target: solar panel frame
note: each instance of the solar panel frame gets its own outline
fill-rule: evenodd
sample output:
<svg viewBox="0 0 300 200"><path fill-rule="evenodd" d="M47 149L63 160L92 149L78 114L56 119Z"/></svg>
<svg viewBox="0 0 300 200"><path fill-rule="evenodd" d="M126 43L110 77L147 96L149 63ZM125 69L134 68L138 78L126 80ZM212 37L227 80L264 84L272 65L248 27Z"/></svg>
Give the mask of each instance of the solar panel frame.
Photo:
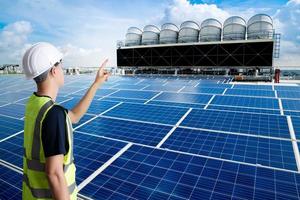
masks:
<svg viewBox="0 0 300 200"><path fill-rule="evenodd" d="M216 95L211 104L216 105L232 106L243 107L259 108L272 109L279 109L279 104L278 99L274 98L248 97L234 96Z"/></svg>
<svg viewBox="0 0 300 200"><path fill-rule="evenodd" d="M0 162L0 199L11 200L18 199L22 199L22 174L14 171L4 166Z"/></svg>
<svg viewBox="0 0 300 200"><path fill-rule="evenodd" d="M104 114L104 116L108 116L126 119L137 120L149 122L160 123L164 124L175 125L178 121L188 110L187 108L172 107L160 106L152 105L136 104L128 103L124 103Z"/></svg>
<svg viewBox="0 0 300 200"><path fill-rule="evenodd" d="M99 117L76 130L78 131L105 137L126 141L130 142L153 146L156 146L163 138L172 128L172 126L168 126L155 124L136 122L125 120L114 119L101 117Z"/></svg>
<svg viewBox="0 0 300 200"><path fill-rule="evenodd" d="M195 156L134 145L123 154L107 168L86 186L79 191L90 198L99 197L106 199L115 198L156 199L196 199L200 197L206 199L226 198L241 199L255 199L276 198L297 199L299 196L298 188L299 180L299 174L252 166ZM267 182L271 184L265 184Z"/></svg>
<svg viewBox="0 0 300 200"><path fill-rule="evenodd" d="M180 125L184 127L199 128L209 130L213 130L226 132L246 134L260 136L280 138L287 139L291 139L288 127L287 120L285 116L275 115L267 115L250 113L230 112L211 110L199 110L193 109L189 114L183 121Z"/></svg>
<svg viewBox="0 0 300 200"><path fill-rule="evenodd" d="M258 164L271 167L298 171L295 158L294 152L291 141L279 140L257 137L253 137L241 135L213 132L189 129L181 128L177 128L161 147L178 151L224 159L254 164Z"/></svg>

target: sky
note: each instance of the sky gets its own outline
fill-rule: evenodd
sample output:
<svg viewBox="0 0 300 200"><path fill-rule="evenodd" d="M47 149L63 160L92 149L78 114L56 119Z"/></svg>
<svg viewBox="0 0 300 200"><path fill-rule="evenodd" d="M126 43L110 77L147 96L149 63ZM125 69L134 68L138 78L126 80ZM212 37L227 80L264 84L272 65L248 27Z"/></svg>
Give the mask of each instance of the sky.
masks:
<svg viewBox="0 0 300 200"><path fill-rule="evenodd" d="M64 54L64 65L67 67L97 67L105 58L109 58L109 66L116 66L116 44L118 40L124 40L127 28L131 26L136 26L142 29L146 24L153 24L159 26L166 22L172 22L180 26L180 23L186 20L194 20L200 24L206 18L215 18L222 22L227 18L234 15L242 16L246 21L255 14L262 13L270 15L273 19L274 27L276 32L281 34L281 44L280 59L274 59L274 66L300 66L300 0L292 0L288 1L282 0L247 0L243 1L235 0L226 1L218 0L130 0L66 0L62 1L58 0L1 0L0 3L1 10L0 15L0 64L21 63L22 56L26 50L33 44L40 41L49 42L59 48Z"/></svg>

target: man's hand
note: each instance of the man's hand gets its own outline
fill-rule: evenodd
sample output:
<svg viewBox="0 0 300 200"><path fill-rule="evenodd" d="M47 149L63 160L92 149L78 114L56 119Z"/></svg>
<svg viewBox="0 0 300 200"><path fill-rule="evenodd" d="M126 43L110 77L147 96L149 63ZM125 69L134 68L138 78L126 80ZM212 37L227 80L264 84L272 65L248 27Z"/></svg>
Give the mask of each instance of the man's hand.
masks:
<svg viewBox="0 0 300 200"><path fill-rule="evenodd" d="M102 84L103 82L108 80L109 75L110 75L104 68L106 65L108 61L108 59L106 59L101 65L98 71L95 79L95 83L98 85Z"/></svg>
<svg viewBox="0 0 300 200"><path fill-rule="evenodd" d="M94 82L80 101L73 109L68 112L68 116L69 116L73 124L79 122L79 121L84 114L85 114L91 103L94 97L96 92L101 84L107 80L110 74L104 69L108 61L108 59L106 59L102 64L99 69L98 71Z"/></svg>

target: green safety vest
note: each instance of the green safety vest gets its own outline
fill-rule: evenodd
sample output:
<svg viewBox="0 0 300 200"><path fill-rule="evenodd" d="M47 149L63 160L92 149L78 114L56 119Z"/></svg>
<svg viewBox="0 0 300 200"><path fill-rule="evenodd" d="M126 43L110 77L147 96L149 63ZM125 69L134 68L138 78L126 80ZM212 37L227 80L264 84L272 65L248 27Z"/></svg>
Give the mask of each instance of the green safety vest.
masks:
<svg viewBox="0 0 300 200"><path fill-rule="evenodd" d="M34 94L30 97L26 107L25 114L24 137L24 145L23 168L23 174L22 195L23 199L29 200L34 199L52 199L52 194L45 171L45 159L41 136L42 124L45 117L47 113L50 109L55 103L48 97L38 97ZM66 128L68 136L69 149L67 153L64 157L64 161L63 165L64 169L64 173L68 187L69 193L71 199L77 199L77 188L75 180L75 174L76 168L73 161L73 133L72 124L70 118L66 112Z"/></svg>

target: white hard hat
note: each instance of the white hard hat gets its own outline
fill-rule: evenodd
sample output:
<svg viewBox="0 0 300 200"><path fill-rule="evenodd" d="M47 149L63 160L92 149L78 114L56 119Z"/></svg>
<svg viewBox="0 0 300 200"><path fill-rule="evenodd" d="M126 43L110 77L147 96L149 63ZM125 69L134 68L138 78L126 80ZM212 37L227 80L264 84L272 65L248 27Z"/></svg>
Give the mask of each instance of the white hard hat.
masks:
<svg viewBox="0 0 300 200"><path fill-rule="evenodd" d="M63 58L63 53L59 52L57 48L52 45L52 44L44 42L39 42L30 47L25 53L22 60L23 70L25 74L28 79L32 79L40 75L52 67Z"/></svg>

